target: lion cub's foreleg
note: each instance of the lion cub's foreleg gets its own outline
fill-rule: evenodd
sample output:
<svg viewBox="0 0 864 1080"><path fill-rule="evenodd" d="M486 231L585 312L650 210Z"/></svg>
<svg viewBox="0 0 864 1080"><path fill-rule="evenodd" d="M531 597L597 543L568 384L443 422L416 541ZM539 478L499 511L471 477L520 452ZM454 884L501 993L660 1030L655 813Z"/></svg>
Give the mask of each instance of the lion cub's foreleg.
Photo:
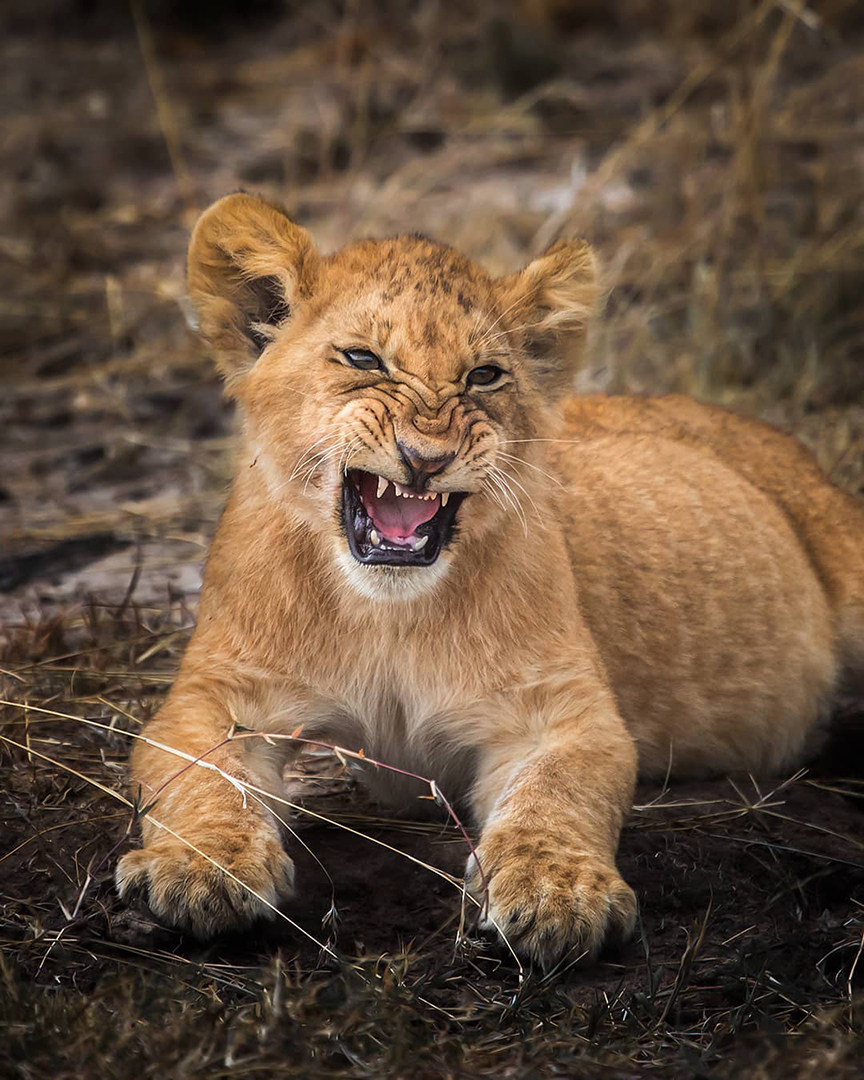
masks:
<svg viewBox="0 0 864 1080"><path fill-rule="evenodd" d="M549 967L566 954L594 956L606 940L629 937L636 920L635 894L618 874L615 859L622 822L631 805L636 773L636 748L613 704L604 694L603 700L580 713L575 705L569 715L556 709L556 722L532 722L533 734L500 739L482 755L474 796L475 813L482 826L477 852L488 889L488 907L482 926L500 932L516 951ZM472 855L466 872L469 891L482 900L482 878Z"/></svg>
<svg viewBox="0 0 864 1080"><path fill-rule="evenodd" d="M285 743L269 744L259 738L226 740L237 718L238 687L212 678L180 676L162 710L146 727L132 754L132 788L151 809L142 820L143 849L130 852L119 861L116 878L121 897L141 892L158 919L205 939L227 929L244 928L260 917L273 917L273 906L292 894L293 865L283 847L277 820L259 796L243 788L248 784L279 795ZM254 703L241 714L243 721L255 715Z"/></svg>

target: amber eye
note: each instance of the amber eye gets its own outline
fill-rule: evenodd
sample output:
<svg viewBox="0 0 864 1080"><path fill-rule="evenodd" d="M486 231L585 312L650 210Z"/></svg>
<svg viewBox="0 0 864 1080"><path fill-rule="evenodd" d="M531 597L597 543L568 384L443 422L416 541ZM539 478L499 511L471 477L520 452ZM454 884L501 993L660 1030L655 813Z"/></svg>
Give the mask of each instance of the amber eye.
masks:
<svg viewBox="0 0 864 1080"><path fill-rule="evenodd" d="M505 373L503 369L494 365L483 365L475 368L469 372L466 380L468 385L483 386L488 386L497 382Z"/></svg>
<svg viewBox="0 0 864 1080"><path fill-rule="evenodd" d="M384 365L381 360L377 355L366 349L357 348L353 349L340 350L351 365L356 368L364 371L383 370Z"/></svg>

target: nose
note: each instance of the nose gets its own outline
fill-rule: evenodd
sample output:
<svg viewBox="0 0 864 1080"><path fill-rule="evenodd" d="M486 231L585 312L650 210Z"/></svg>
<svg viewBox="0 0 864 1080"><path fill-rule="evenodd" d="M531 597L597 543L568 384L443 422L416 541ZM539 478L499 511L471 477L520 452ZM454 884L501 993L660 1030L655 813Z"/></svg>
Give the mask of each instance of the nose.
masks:
<svg viewBox="0 0 864 1080"><path fill-rule="evenodd" d="M434 457L428 457L399 441L397 445L399 452L409 471L410 477L410 486L421 490L428 478L442 471L455 458L455 452L450 452Z"/></svg>

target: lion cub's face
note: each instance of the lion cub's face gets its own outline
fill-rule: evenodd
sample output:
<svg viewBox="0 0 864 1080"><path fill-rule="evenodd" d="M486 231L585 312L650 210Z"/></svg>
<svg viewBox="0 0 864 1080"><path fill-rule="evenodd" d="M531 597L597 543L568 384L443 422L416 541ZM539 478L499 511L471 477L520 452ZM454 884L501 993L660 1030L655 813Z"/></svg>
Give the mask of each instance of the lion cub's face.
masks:
<svg viewBox="0 0 864 1080"><path fill-rule="evenodd" d="M559 244L519 274L496 280L452 249L417 236L356 243L329 257L320 257L307 234L276 209L248 195L233 195L215 204L200 220L190 245L189 282L204 332L215 348L231 394L240 400L248 433L274 502L299 519L329 550L352 587L369 598L409 598L432 588L459 553L459 544L479 540L530 513L536 440L548 422L548 407L569 382L573 345L556 340L564 334L581 336L595 293L592 256L584 244Z"/></svg>

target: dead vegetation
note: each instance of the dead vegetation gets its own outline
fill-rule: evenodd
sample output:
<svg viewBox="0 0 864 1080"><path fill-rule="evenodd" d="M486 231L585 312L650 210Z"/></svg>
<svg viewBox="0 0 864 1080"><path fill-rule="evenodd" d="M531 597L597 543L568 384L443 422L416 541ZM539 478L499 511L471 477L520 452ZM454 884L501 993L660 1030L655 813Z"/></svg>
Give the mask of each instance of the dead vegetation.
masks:
<svg viewBox="0 0 864 1080"><path fill-rule="evenodd" d="M204 948L154 926L144 910L120 907L110 877L134 818L123 776L129 741L164 696L193 622L201 562L224 494L232 425L212 371L183 318L183 254L188 227L203 204L240 184L279 197L327 248L352 236L419 229L463 247L497 270L509 269L559 236L581 231L597 245L607 270L610 296L579 382L583 389L683 390L786 423L808 442L840 485L864 491L864 23L853 4L591 2L278 4L183 6L136 0L128 8L79 0L35 0L4 13L1 105L7 182L0 190L0 351L3 377L0 506L2 841L0 848L0 1062L14 1076L144 1075L451 1076L636 1075L855 1076L860 1068L864 877L860 784L849 749L799 777L642 790L623 841L621 867L642 901L642 937L588 973L574 965L547 978L459 933L458 874L465 846L457 828L384 819L358 799L350 769L329 757L310 757L293 783L301 896L286 922ZM843 728L861 727L861 708L850 702Z"/></svg>

